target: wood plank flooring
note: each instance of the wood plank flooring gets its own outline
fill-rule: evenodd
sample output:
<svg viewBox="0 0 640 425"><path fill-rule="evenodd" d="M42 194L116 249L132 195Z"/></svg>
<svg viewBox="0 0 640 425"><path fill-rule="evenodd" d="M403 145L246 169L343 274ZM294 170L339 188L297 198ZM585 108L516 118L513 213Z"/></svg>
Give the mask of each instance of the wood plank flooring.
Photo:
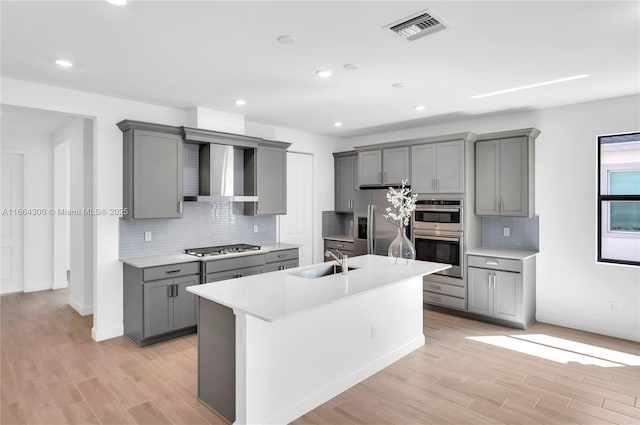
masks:
<svg viewBox="0 0 640 425"><path fill-rule="evenodd" d="M295 421L297 425L332 424L640 424L640 356L640 344L540 323L525 332L430 311L424 311L425 346ZM191 335L144 348L137 348L123 337L97 343L90 338L92 318L80 316L67 305L68 290L0 296L0 424L225 424L223 420L196 400L196 335ZM584 350L579 360L591 359L609 367L579 363L571 358L565 363L495 345L521 340L513 336L539 334L604 348L615 352ZM525 341L525 346L543 353L559 353L566 357L575 353L557 347L556 339L542 345ZM490 344L469 338L496 336ZM628 353L634 356L620 357L614 352Z"/></svg>

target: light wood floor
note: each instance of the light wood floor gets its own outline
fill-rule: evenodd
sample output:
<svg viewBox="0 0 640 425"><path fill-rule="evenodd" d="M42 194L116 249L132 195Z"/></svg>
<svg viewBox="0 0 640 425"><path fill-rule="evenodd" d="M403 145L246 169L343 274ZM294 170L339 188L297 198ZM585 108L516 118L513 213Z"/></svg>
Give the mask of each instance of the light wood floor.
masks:
<svg viewBox="0 0 640 425"><path fill-rule="evenodd" d="M608 361L607 367L570 362L566 364L473 340L467 337L499 336L498 340L514 341L518 335L542 334L640 356L640 344L539 323L524 332L429 311L424 312L426 345L383 371L366 380L295 421L297 425L318 424L607 424L640 424L640 369L636 357L618 358L611 352L600 352L583 360ZM81 318L66 304L68 291L58 290L1 296L0 370L1 388L1 424L218 424L225 423L196 400L196 336L192 335L140 349L122 337L98 343L90 338L91 317ZM570 352L524 342L528 346L539 347L553 354L575 355Z"/></svg>

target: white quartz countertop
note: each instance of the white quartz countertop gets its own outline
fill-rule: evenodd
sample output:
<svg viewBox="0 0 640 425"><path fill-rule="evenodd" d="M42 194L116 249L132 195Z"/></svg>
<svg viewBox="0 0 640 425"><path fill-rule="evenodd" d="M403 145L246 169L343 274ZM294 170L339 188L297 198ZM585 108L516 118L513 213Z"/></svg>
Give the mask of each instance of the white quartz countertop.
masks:
<svg viewBox="0 0 640 425"><path fill-rule="evenodd" d="M269 252L298 248L299 245L284 243L274 243L262 245L260 250L251 251L236 253L231 253L222 255L205 257L198 257L182 253L176 254L135 257L121 259L122 262L136 268L143 268L174 264L197 261L212 261L235 257L262 254Z"/></svg>
<svg viewBox="0 0 640 425"><path fill-rule="evenodd" d="M409 265L395 265L388 256L365 255L348 259L348 265L359 269L349 271L348 275L338 274L311 279L295 275L299 271L311 269L324 265L330 265L334 262L322 263L290 269L188 287L188 291L209 300L246 313L269 322L284 318L290 315L331 303L388 285L396 284L408 279L430 274L450 268L447 264L411 260Z"/></svg>
<svg viewBox="0 0 640 425"><path fill-rule="evenodd" d="M508 249L486 248L477 248L466 251L466 255L477 255L511 259L519 260L523 260L538 254L537 251L524 250Z"/></svg>

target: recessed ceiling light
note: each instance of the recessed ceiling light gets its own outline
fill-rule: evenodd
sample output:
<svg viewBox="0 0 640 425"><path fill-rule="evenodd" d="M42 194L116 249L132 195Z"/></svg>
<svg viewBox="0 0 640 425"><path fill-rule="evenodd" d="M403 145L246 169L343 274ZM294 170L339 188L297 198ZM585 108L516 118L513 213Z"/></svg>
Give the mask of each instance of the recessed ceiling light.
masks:
<svg viewBox="0 0 640 425"><path fill-rule="evenodd" d="M243 99L236 99L234 103L238 106L242 106L246 105L246 101Z"/></svg>
<svg viewBox="0 0 640 425"><path fill-rule="evenodd" d="M291 35L282 35L278 37L277 36L277 41L282 44L287 45L295 44L297 41L296 37Z"/></svg>
<svg viewBox="0 0 640 425"><path fill-rule="evenodd" d="M340 127L344 124L341 122L334 122L334 126L336 127Z"/></svg>
<svg viewBox="0 0 640 425"><path fill-rule="evenodd" d="M315 71L316 75L320 77L321 78L327 78L331 76L332 75L332 71L328 69L320 69Z"/></svg>
<svg viewBox="0 0 640 425"><path fill-rule="evenodd" d="M581 74L577 75L559 79L542 82L508 89L477 95L472 96L469 98L474 99L488 97L523 90L544 86L564 82L584 78L592 76L588 74Z"/></svg>
<svg viewBox="0 0 640 425"><path fill-rule="evenodd" d="M73 63L65 59L58 59L54 62L59 66L64 68L68 68L73 66Z"/></svg>
<svg viewBox="0 0 640 425"><path fill-rule="evenodd" d="M414 105L414 110L417 111L424 111L426 107L423 105L416 105L415 107Z"/></svg>
<svg viewBox="0 0 640 425"><path fill-rule="evenodd" d="M360 65L355 63L348 63L343 66L344 69L352 71L354 70L358 70L360 67Z"/></svg>
<svg viewBox="0 0 640 425"><path fill-rule="evenodd" d="M119 6L122 6L127 4L127 0L106 0L108 3Z"/></svg>
<svg viewBox="0 0 640 425"><path fill-rule="evenodd" d="M393 84L392 83L392 87L397 89L398 88L402 88L406 87L406 84L403 82L398 82Z"/></svg>

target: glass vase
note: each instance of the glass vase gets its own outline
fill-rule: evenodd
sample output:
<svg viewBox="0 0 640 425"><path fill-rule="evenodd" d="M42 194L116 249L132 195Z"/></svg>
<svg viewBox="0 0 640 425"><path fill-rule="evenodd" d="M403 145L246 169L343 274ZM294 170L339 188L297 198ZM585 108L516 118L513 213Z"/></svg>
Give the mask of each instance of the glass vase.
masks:
<svg viewBox="0 0 640 425"><path fill-rule="evenodd" d="M389 246L388 255L396 265L408 265L409 260L414 260L416 257L416 253L414 245L406 235L405 229L402 225L398 227L398 233L396 237Z"/></svg>

